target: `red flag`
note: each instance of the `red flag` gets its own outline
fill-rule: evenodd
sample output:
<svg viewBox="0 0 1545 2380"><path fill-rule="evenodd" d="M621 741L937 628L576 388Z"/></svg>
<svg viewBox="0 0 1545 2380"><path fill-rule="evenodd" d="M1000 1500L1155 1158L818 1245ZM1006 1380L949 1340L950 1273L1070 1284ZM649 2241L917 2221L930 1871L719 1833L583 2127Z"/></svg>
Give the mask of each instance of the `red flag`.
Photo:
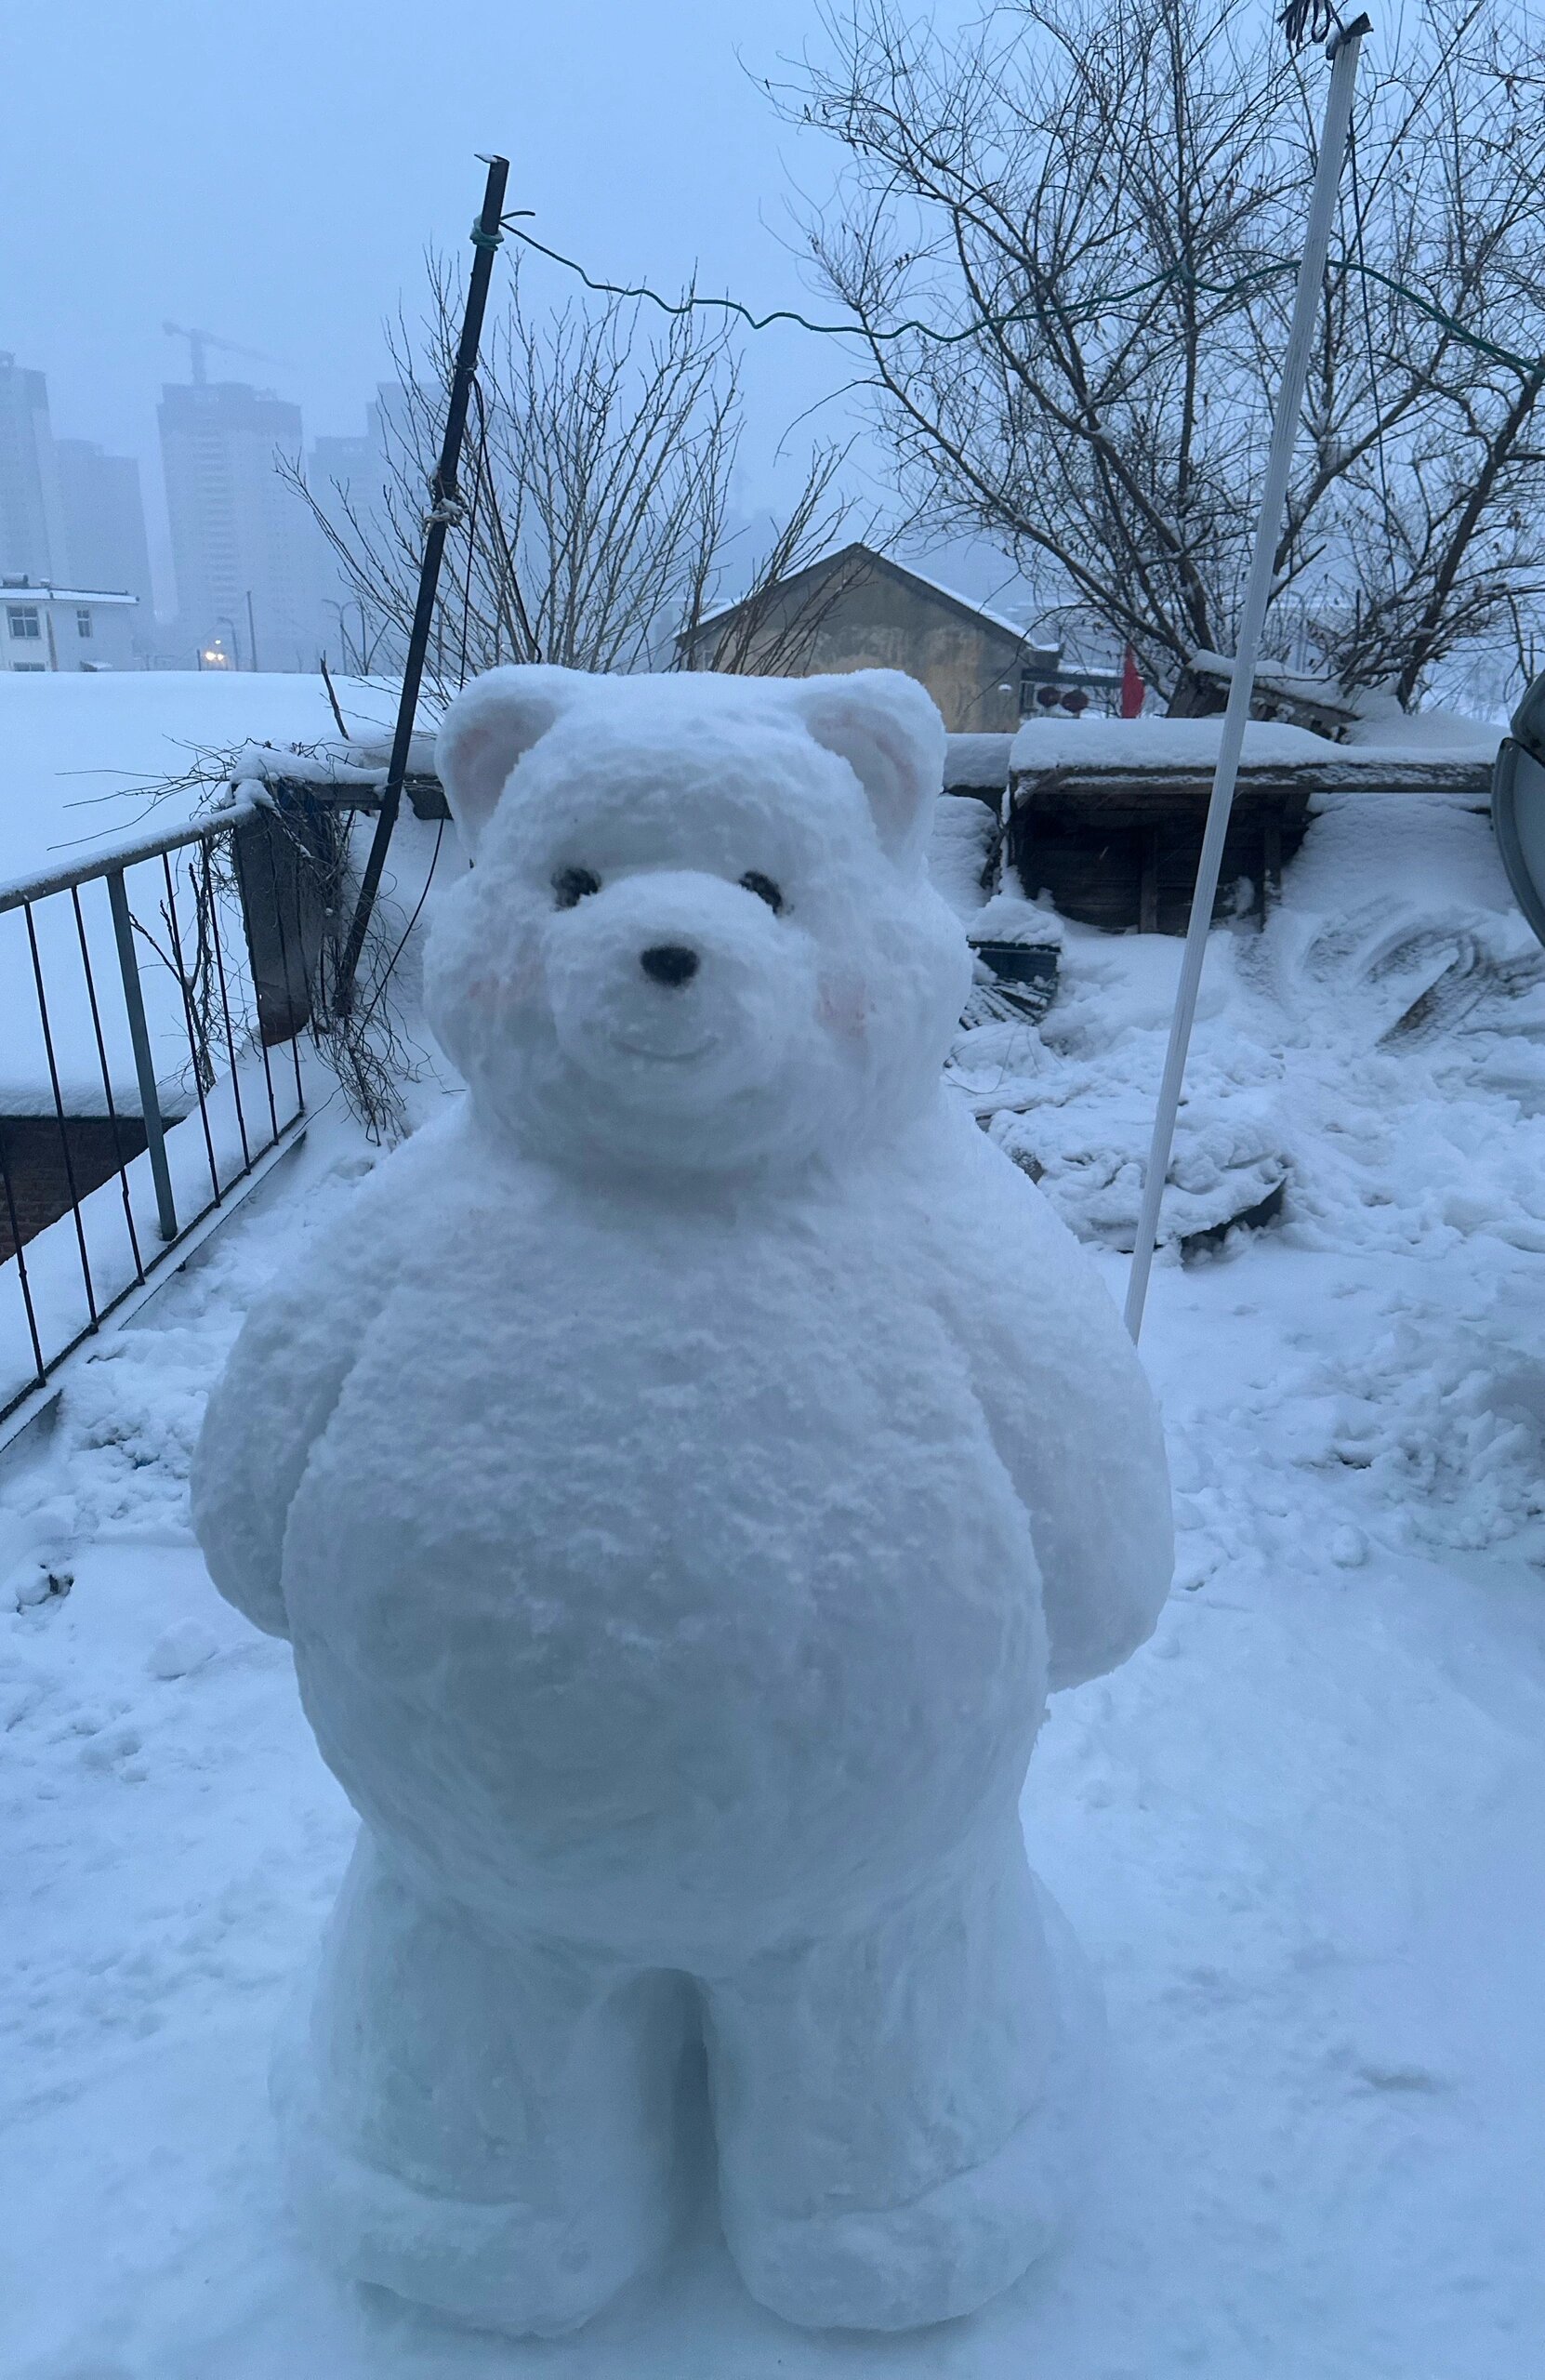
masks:
<svg viewBox="0 0 1545 2380"><path fill-rule="evenodd" d="M1128 643L1124 653L1120 696L1120 717L1124 720L1136 718L1141 715L1146 689L1138 670L1134 649Z"/></svg>

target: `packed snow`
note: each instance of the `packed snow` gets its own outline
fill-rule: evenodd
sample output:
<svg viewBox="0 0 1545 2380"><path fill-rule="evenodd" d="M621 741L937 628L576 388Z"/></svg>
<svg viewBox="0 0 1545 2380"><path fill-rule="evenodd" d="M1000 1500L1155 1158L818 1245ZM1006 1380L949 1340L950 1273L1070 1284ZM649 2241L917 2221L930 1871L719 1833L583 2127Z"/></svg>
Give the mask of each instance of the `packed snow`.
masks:
<svg viewBox="0 0 1545 2380"><path fill-rule="evenodd" d="M1150 1635L1173 1572L1169 1487L1156 1413L1136 1355L1079 1247L940 1082L971 975L969 952L924 864L944 736L923 690L893 672L789 681L594 676L527 667L485 675L454 703L439 738L441 777L476 865L439 904L425 955L428 1018L469 1086L465 1109L392 1156L343 1225L255 1309L210 1405L193 1479L193 1518L215 1583L258 1626L292 1641L306 1714L364 1824L325 1945L314 2006L283 2058L278 2094L307 2226L353 2276L511 2334L559 2334L592 2318L667 2253L680 2194L712 2172L730 2253L753 2296L805 2325L901 2330L971 2312L1015 2281L1053 2238L1080 2162L1090 2036L1082 1964L1029 1871L1016 1810L1047 1691L1110 1673ZM683 2059L706 2063L711 2135L680 2105Z"/></svg>
<svg viewBox="0 0 1545 2380"><path fill-rule="evenodd" d="M1257 1140L1286 1170L1279 1222L1157 1266L1142 1350L1164 1408L1181 1539L1176 1585L1152 1644L1115 1675L1052 1700L1023 1808L1032 1857L1103 1979L1109 2025L1107 2113L1084 2209L1063 2244L981 2315L908 2338L799 2333L753 2304L703 2207L672 2261L572 2340L524 2346L457 2330L335 2278L285 2211L264 2082L271 2037L343 1878L355 1823L299 1715L288 1647L258 1634L213 1594L188 1526L187 1471L205 1400L249 1305L342 1226L377 1163L319 1083L308 1142L139 1316L73 1368L56 1435L5 1481L7 1765L0 1778L10 1923L0 2003L6 2050L0 2359L18 2380L482 2380L561 2372L597 2380L814 2380L818 2374L1245 2380L1533 2380L1545 2363L1545 1005L1538 953L1513 915L1485 818L1457 802L1347 801L1314 820L1274 919L1212 935L1188 1106L1215 1164ZM1070 1219L1117 1298L1125 1173L1156 1086L1179 945L1065 929L1059 998L1042 1025L960 1035L949 1063L955 1089ZM429 1083L420 1112L456 1103Z"/></svg>

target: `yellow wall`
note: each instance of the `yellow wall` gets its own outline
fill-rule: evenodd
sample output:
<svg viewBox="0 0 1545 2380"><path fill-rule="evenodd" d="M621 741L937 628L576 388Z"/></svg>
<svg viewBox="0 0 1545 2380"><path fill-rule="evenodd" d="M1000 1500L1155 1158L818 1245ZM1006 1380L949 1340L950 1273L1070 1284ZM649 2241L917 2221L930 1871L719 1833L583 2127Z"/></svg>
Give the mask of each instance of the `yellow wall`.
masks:
<svg viewBox="0 0 1545 2380"><path fill-rule="evenodd" d="M733 648L720 655L717 666L771 669L780 674L808 675L880 667L901 669L922 682L938 705L948 731L959 733L1010 732L1018 726L1022 641L986 621L976 623L942 598L883 569L853 564L830 579L811 584L798 581L767 606L744 652ZM724 624L706 628L696 642L699 666L716 666L715 644L724 642Z"/></svg>

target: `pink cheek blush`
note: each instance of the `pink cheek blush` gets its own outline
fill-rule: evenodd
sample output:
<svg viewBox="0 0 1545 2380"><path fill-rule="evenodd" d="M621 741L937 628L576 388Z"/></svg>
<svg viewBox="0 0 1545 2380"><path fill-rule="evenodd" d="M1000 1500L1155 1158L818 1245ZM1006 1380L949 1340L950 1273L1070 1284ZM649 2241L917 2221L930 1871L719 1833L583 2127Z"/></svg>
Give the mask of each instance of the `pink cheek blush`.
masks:
<svg viewBox="0 0 1545 2380"><path fill-rule="evenodd" d="M863 985L849 977L823 977L819 986L816 1014L822 1027L851 1040L859 1041L865 1038L868 1022L868 1005Z"/></svg>

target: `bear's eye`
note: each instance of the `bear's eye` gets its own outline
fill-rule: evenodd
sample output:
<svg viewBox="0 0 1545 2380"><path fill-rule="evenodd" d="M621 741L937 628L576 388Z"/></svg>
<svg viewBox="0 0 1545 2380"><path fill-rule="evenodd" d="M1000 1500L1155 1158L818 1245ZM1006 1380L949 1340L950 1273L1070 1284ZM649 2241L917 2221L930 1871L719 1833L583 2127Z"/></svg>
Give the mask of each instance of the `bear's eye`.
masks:
<svg viewBox="0 0 1545 2380"><path fill-rule="evenodd" d="M741 886L766 903L775 915L780 913L784 906L784 899L780 887L767 876L756 871L751 871L740 878Z"/></svg>
<svg viewBox="0 0 1545 2380"><path fill-rule="evenodd" d="M601 891L601 879L589 869L578 866L571 866L558 870L551 879L558 908L566 909L575 907L580 901Z"/></svg>

